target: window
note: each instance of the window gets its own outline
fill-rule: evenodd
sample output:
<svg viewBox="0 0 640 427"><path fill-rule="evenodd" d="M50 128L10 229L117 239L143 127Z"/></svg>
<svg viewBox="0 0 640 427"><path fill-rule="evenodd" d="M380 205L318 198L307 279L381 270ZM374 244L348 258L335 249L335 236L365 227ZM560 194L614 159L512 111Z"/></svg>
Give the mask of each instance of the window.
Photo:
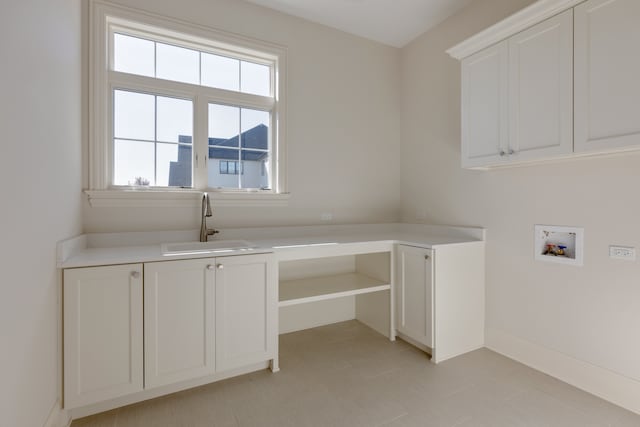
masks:
<svg viewBox="0 0 640 427"><path fill-rule="evenodd" d="M219 161L219 174L226 174L235 175L244 173L244 162L232 161Z"/></svg>
<svg viewBox="0 0 640 427"><path fill-rule="evenodd" d="M175 21L94 0L92 4L92 101L90 159L90 189L115 191L145 188L153 192L200 191L276 194L285 193L283 114L284 49L265 43L244 39L211 29Z"/></svg>

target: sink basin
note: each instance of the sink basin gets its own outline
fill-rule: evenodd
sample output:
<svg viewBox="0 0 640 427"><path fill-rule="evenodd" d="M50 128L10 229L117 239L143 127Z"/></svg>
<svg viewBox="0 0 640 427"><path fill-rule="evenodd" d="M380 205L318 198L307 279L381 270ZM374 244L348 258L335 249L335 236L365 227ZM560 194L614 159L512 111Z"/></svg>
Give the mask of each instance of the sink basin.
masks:
<svg viewBox="0 0 640 427"><path fill-rule="evenodd" d="M202 242L170 243L161 244L162 254L166 256L175 255L195 254L212 253L220 253L236 251L245 251L255 249L255 245L250 242L243 240L214 240L216 241Z"/></svg>

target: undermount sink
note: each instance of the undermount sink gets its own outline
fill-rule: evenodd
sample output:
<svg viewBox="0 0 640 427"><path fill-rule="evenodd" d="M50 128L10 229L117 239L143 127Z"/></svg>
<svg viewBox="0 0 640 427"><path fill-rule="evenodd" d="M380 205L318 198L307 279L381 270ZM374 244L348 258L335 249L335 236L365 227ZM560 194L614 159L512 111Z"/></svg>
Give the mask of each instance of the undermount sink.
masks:
<svg viewBox="0 0 640 427"><path fill-rule="evenodd" d="M213 253L217 253L237 251L245 251L254 249L255 245L250 242L243 240L214 240L216 241L200 242L172 243L161 244L162 254L166 256L175 255Z"/></svg>

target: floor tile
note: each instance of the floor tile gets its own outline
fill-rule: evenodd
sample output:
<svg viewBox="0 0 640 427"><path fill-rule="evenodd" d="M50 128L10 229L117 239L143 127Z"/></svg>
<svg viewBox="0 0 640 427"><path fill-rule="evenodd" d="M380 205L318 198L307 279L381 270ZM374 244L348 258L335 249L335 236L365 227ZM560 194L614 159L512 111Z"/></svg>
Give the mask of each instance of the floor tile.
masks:
<svg viewBox="0 0 640 427"><path fill-rule="evenodd" d="M74 421L72 427L367 427L373 426L400 427L406 426L427 427L640 427L640 416L632 413L560 381L486 349L481 349L435 365L429 361L428 355L401 340L392 341L356 321L349 321L280 336L280 372L260 371Z"/></svg>

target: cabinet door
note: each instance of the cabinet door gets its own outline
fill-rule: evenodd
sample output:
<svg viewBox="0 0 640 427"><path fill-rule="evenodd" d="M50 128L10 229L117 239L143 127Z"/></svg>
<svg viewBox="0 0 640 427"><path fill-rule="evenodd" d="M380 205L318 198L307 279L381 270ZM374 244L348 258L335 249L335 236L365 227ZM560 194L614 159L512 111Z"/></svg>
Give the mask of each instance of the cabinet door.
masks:
<svg viewBox="0 0 640 427"><path fill-rule="evenodd" d="M208 375L215 372L214 341L215 337L214 322L214 285L215 275L214 271L215 259L198 259L149 263L145 264L144 292L145 346L145 387L149 388Z"/></svg>
<svg viewBox="0 0 640 427"><path fill-rule="evenodd" d="M509 42L509 142L507 152L510 161L522 161L569 154L573 151L573 92L572 88L573 74L573 10L568 10L510 38Z"/></svg>
<svg viewBox="0 0 640 427"><path fill-rule="evenodd" d="M398 245L396 251L396 276L397 299L397 328L399 332L416 341L433 349L433 285L432 250L402 245Z"/></svg>
<svg viewBox="0 0 640 427"><path fill-rule="evenodd" d="M64 316L64 407L69 408L79 407L143 390L143 313L142 264L131 264L102 267L67 269L63 272Z"/></svg>
<svg viewBox="0 0 640 427"><path fill-rule="evenodd" d="M273 255L246 255L217 259L216 278L216 365L218 372L271 359L275 356L277 333L276 321L277 315L277 281Z"/></svg>
<svg viewBox="0 0 640 427"><path fill-rule="evenodd" d="M575 11L575 150L579 152L598 151L606 151L640 145L640 77L640 57L637 50L640 45L640 26L638 22L640 15L640 0L591 0L576 6Z"/></svg>
<svg viewBox="0 0 640 427"><path fill-rule="evenodd" d="M462 167L475 167L496 164L506 161L505 153L507 144L508 131L508 45L506 40L462 60Z"/></svg>

